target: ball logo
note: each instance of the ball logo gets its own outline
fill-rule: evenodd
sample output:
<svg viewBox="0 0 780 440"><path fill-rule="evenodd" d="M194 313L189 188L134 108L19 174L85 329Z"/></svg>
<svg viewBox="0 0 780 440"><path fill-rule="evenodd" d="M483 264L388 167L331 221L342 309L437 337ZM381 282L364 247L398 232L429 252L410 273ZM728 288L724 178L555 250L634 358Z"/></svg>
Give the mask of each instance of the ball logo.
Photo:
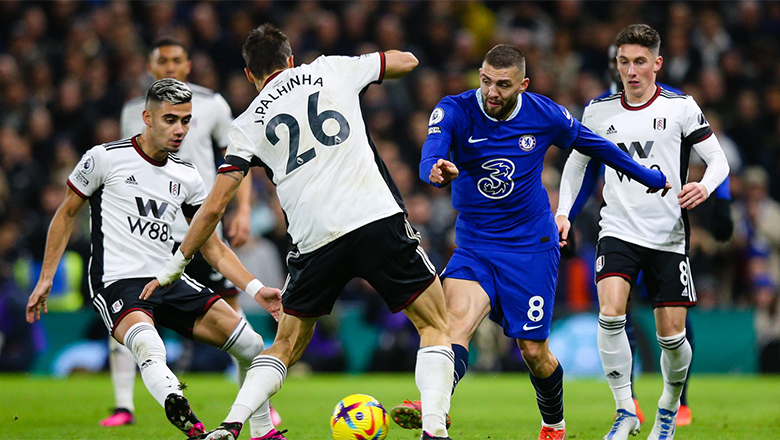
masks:
<svg viewBox="0 0 780 440"><path fill-rule="evenodd" d="M536 141L535 136L531 135L522 135L519 140L519 147L524 151L528 152L534 149L536 145Z"/></svg>
<svg viewBox="0 0 780 440"><path fill-rule="evenodd" d="M595 269L597 273L602 271L601 270L604 268L605 258L605 257L606 256L602 255L598 257L596 261Z"/></svg>
<svg viewBox="0 0 780 440"><path fill-rule="evenodd" d="M94 169L95 164L94 163L94 158L90 155L86 155L80 166L81 171L85 174L90 174Z"/></svg>
<svg viewBox="0 0 780 440"><path fill-rule="evenodd" d="M515 170L515 165L511 160L503 158L488 160L481 167L491 172L489 176L484 177L477 182L478 188L481 194L490 199L501 199L506 197L513 191L514 183L512 176Z"/></svg>
<svg viewBox="0 0 780 440"><path fill-rule="evenodd" d="M429 126L434 125L442 121L444 117L444 112L442 108L438 107L433 110L433 111L429 119Z"/></svg>

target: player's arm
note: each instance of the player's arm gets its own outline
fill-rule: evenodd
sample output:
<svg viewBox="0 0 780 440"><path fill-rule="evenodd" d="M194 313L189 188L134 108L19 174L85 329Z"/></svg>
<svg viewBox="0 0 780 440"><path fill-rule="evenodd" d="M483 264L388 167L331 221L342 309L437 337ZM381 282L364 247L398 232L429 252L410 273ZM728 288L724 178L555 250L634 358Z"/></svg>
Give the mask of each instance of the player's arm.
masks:
<svg viewBox="0 0 780 440"><path fill-rule="evenodd" d="M648 193L654 193L662 189L662 196L666 195L671 186L666 177L660 170L645 168L633 159L625 152L608 140L594 133L585 126L581 126L579 134L572 147L584 154L597 159L614 169L620 171L635 180L648 187Z"/></svg>
<svg viewBox="0 0 780 440"><path fill-rule="evenodd" d="M219 239L216 233L212 233L200 250L209 264L234 284L249 294L262 306L278 320L281 304L281 293L279 289L266 287L247 270L233 251Z"/></svg>
<svg viewBox="0 0 780 440"><path fill-rule="evenodd" d="M691 209L705 201L725 179L728 175L730 171L727 160L714 133L701 141L693 145L693 147L706 163L706 170L700 182L690 182L684 185L681 191L678 195L678 201L682 209Z"/></svg>
<svg viewBox="0 0 780 440"><path fill-rule="evenodd" d="M449 98L444 98L433 111L429 120L428 134L422 148L421 159L418 169L419 176L421 180L437 187L443 187L459 176L459 170L454 162L449 160L450 153L453 142L453 130L457 125L455 119L461 116L457 107Z"/></svg>
<svg viewBox="0 0 780 440"><path fill-rule="evenodd" d="M247 175L240 184L236 194L236 211L229 228L228 232L228 236L230 240L230 244L234 247L239 247L246 243L250 234L251 219L252 181L251 176L248 171Z"/></svg>
<svg viewBox="0 0 780 440"><path fill-rule="evenodd" d="M569 218L570 211L580 191L590 159L591 158L575 150L573 150L566 162L562 173L559 191L559 202L555 220L558 227L560 238L560 246L562 247L566 245L571 224Z"/></svg>
<svg viewBox="0 0 780 440"><path fill-rule="evenodd" d="M86 201L69 187L64 200L56 212L50 224L47 236L41 273L34 289L29 298L26 309L26 319L29 324L40 319L40 312L47 313L47 306L46 302L51 290L55 273L70 238L76 216Z"/></svg>
<svg viewBox="0 0 780 440"><path fill-rule="evenodd" d="M402 77L411 72L419 63L416 57L410 52L404 52L397 50L391 50L384 52L385 64L384 79L397 79Z"/></svg>

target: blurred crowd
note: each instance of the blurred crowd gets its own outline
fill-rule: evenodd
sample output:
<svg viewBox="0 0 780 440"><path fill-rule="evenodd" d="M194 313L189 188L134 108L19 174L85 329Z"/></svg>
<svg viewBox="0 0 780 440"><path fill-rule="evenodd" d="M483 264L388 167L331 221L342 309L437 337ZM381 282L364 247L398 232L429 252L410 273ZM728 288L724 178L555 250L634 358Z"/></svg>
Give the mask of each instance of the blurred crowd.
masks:
<svg viewBox="0 0 780 440"><path fill-rule="evenodd" d="M410 220L421 233L433 262L442 269L451 251L454 217L447 190L435 189L418 180L417 166L430 112L442 97L478 87L477 74L484 52L497 43L513 43L525 53L531 92L547 95L579 117L585 105L609 87L608 47L626 24L645 22L661 32L664 63L659 80L693 95L706 114L730 161L735 231L728 243L713 239L707 203L692 211L691 257L700 308L755 308L757 343L768 365L780 366L780 227L780 19L780 2L732 1L661 2L588 2L573 0L546 2L415 1L376 2L168 1L6 1L0 2L0 334L4 352L17 338L9 335L22 319L18 313L38 275L49 221L63 198L67 176L85 151L96 144L120 139L119 116L124 102L142 95L153 79L146 71L148 48L161 37L172 37L187 46L193 66L189 81L220 92L238 116L257 94L244 77L241 46L250 29L266 21L278 25L291 39L296 64L308 63L321 54L353 55L380 50L399 49L414 52L421 64L409 77L369 88L363 99L364 114L377 147L404 196ZM574 225L578 236L578 252L562 264L556 314L596 309L592 263L600 201L596 193ZM283 217L268 180L255 171L254 241L240 254L254 257L246 264L281 283L288 244ZM50 310L90 307L84 274L89 251L87 212L70 244ZM366 305L368 319L392 337L380 338L389 354L398 340L394 326L402 326L372 298ZM559 174L568 152L551 148L544 178L555 211ZM358 281L349 285L344 300L365 301L366 284ZM695 162L690 177L697 180L704 166Z"/></svg>

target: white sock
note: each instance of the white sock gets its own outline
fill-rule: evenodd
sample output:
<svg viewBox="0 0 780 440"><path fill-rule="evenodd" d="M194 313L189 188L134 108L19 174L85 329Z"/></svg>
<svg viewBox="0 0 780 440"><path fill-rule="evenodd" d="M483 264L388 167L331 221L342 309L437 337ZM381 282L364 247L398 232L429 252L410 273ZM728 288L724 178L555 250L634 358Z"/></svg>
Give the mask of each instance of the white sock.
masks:
<svg viewBox="0 0 780 440"><path fill-rule="evenodd" d="M177 377L168 367L166 363L166 351L162 340L153 325L145 322L140 322L132 326L125 335L125 342L127 346L131 350L140 369L142 378L147 388L155 400L163 407L165 398L172 393L183 395L180 389L180 384Z"/></svg>
<svg viewBox="0 0 780 440"><path fill-rule="evenodd" d="M134 386L136 374L136 363L132 353L128 348L116 341L113 337L109 336L109 359L110 373L113 385L116 405L116 408L124 408L134 413Z"/></svg>
<svg viewBox="0 0 780 440"><path fill-rule="evenodd" d="M448 437L445 416L449 411L452 386L454 375L454 352L450 347L440 346L428 346L418 349L415 372L415 378L416 384L421 394L423 430L434 437Z"/></svg>
<svg viewBox="0 0 780 440"><path fill-rule="evenodd" d="M632 355L627 335L625 331L626 315L614 316L606 316L599 313L599 325L597 333L597 340L602 366L616 402L617 409L624 409L636 415L636 408L632 398L631 385Z"/></svg>
<svg viewBox="0 0 780 440"><path fill-rule="evenodd" d="M680 398L691 361L692 357L692 350L686 336L685 330L680 334L668 337L664 337L657 335L657 339L662 349L660 365L664 381L664 387L662 395L658 402L658 407L673 411L677 411L680 405Z"/></svg>
<svg viewBox="0 0 780 440"><path fill-rule="evenodd" d="M221 349L230 353L237 367L238 384L240 388L244 384L247 372L251 366L254 358L260 354L264 348L264 344L261 336L254 332L251 326L243 317L239 323L223 345ZM274 429L270 416L270 406L269 401L266 401L252 414L249 420L250 428L250 438L261 437L265 435Z"/></svg>
<svg viewBox="0 0 780 440"><path fill-rule="evenodd" d="M287 369L283 362L274 356L266 355L259 355L254 360L248 370L243 384L228 415L223 421L228 422L239 422L244 423L250 416L254 412L281 388L286 376Z"/></svg>

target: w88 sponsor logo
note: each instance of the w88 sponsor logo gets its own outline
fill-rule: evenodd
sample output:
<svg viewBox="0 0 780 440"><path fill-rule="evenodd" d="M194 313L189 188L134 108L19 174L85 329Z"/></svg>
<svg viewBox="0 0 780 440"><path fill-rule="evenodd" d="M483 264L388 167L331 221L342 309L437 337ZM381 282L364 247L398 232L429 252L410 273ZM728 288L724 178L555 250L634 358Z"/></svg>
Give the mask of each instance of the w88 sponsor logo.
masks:
<svg viewBox="0 0 780 440"><path fill-rule="evenodd" d="M129 216L127 218L131 234L137 233L142 237L145 235L154 240L159 240L163 242L173 239L168 223L153 221L145 221L142 217L148 217L150 213L156 219L160 219L164 214L169 205L165 202L161 202L158 206L158 201L151 199L145 201L139 197L135 197L136 203L138 209L139 217L134 220Z"/></svg>

